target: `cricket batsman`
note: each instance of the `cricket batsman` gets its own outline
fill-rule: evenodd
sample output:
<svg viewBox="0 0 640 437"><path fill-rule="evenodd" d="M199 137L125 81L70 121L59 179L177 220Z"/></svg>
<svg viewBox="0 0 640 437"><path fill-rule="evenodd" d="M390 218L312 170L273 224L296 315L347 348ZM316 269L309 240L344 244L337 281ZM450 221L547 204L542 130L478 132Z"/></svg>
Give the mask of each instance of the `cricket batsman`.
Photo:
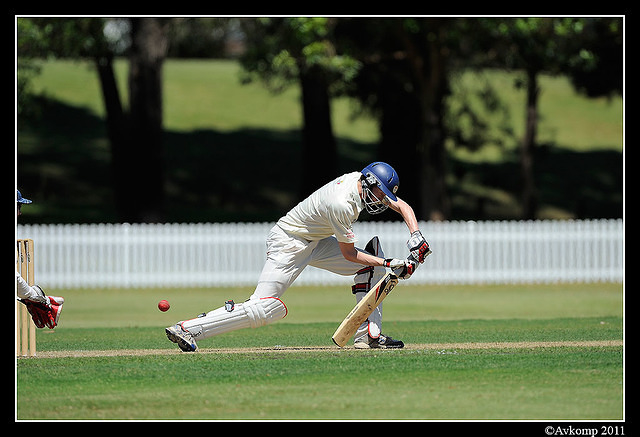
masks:
<svg viewBox="0 0 640 437"><path fill-rule="evenodd" d="M430 252L429 246L419 229L414 211L410 205L396 196L399 180L397 173L388 163L374 162L359 171L344 174L321 187L279 219L270 231L266 241L267 257L254 292L246 302L235 304L229 302L224 306L192 319L179 322L165 329L168 338L186 352L197 351L197 340L244 328L257 328L286 317L287 309L281 298L308 264L341 275L354 275L353 293L358 303L384 275L386 268L390 268L400 279L408 279ZM372 215L381 213L389 207L402 216L410 234L407 244L412 256L406 259L386 258L378 237L373 237L362 249L355 246L357 239L352 227L363 209ZM405 343L382 334L382 304L359 327L354 337L354 347L361 349L378 348L403 348Z"/></svg>
<svg viewBox="0 0 640 437"><path fill-rule="evenodd" d="M46 326L51 329L57 326L65 298L53 296L47 296L39 285L30 286L20 273L16 271L17 283L17 287L16 291L17 297L22 303L26 305L27 309L30 314L35 325L39 328ZM17 190L17 216L21 216L21 206L27 204L32 204L31 200L24 198L19 190Z"/></svg>

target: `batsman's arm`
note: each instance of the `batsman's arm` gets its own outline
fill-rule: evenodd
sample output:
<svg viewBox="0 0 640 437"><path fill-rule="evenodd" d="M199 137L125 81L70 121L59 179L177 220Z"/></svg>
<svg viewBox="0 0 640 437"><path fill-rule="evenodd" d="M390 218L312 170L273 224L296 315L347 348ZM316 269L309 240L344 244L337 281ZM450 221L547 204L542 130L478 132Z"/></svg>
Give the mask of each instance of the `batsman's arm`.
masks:
<svg viewBox="0 0 640 437"><path fill-rule="evenodd" d="M401 215L408 228L410 233L412 233L418 230L418 222L414 211L412 207L407 203L398 197L395 202L385 196L386 201L388 201L390 208L395 211Z"/></svg>
<svg viewBox="0 0 640 437"><path fill-rule="evenodd" d="M344 257L349 261L360 264L370 266L384 266L384 259L367 253L363 251L358 250L353 243L349 243L339 242L340 249Z"/></svg>
<svg viewBox="0 0 640 437"><path fill-rule="evenodd" d="M340 247L343 255L346 259L352 262L364 265L373 266L381 266L389 268L401 279L408 279L412 274L417 266L417 264L412 258L402 259L389 258L385 259L372 255L360 250L356 249L353 243L347 243L339 242Z"/></svg>
<svg viewBox="0 0 640 437"><path fill-rule="evenodd" d="M389 199L384 198L388 200L390 207L402 216L410 232L410 238L407 243L407 245L415 260L422 264L425 259L431 252L429 245L418 228L418 223L414 212L411 206L399 198L394 202Z"/></svg>

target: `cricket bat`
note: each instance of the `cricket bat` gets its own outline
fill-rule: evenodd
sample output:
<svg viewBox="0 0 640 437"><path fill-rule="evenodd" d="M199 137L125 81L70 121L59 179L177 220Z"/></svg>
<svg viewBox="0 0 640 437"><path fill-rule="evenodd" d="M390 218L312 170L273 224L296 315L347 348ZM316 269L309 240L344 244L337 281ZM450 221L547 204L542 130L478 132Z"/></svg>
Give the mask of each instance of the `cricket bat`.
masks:
<svg viewBox="0 0 640 437"><path fill-rule="evenodd" d="M354 335L358 328L380 304L398 283L398 277L389 271L364 297L351 311L336 330L332 337L333 342L340 347L344 347L348 340Z"/></svg>

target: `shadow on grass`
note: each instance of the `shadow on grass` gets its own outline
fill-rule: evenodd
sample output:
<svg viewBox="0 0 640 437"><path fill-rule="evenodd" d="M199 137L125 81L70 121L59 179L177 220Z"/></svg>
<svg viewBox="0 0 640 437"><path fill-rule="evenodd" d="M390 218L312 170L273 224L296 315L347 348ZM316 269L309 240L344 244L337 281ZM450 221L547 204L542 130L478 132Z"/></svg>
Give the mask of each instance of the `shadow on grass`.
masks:
<svg viewBox="0 0 640 437"><path fill-rule="evenodd" d="M623 158L622 153L603 148L587 152L578 152L556 146L540 146L536 151L534 159L534 174L539 206L539 214L546 218L552 217L581 219L602 218L621 218L623 205ZM451 166L454 183L450 185L450 193L454 202L453 214L458 219L490 220L488 219L519 219L519 209L520 165L516 156L507 156L503 163L477 164L460 161L452 161Z"/></svg>
<svg viewBox="0 0 640 437"><path fill-rule="evenodd" d="M279 131L263 129L245 129L232 132L205 130L182 132L165 132L166 164L167 222L274 221L299 201L298 191L303 175L309 172L318 173L318 185L327 181L327 176L311 164L302 162L300 131ZM103 120L83 109L51 101L43 105L40 119L19 123L17 156L18 188L34 202L20 219L20 223L81 223L118 222L111 186L114 177L110 165L110 151ZM561 210L564 214L577 218L609 218L622 216L622 153L609 151L575 152L557 147L539 147L535 165L540 205ZM449 190L454 203L452 219L518 219L519 166L516 160L508 158L501 164L472 164L460 161L450 161L452 180ZM338 139L339 171L355 171L376 158L377 145ZM132 187L131 195L145 196ZM403 187L409 197L409 188Z"/></svg>

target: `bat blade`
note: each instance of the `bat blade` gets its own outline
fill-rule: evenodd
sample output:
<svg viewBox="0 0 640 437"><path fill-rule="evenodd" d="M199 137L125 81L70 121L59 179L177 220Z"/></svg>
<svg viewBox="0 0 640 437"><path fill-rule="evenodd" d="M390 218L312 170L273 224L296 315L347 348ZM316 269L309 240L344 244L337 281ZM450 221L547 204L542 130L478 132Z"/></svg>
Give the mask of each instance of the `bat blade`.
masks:
<svg viewBox="0 0 640 437"><path fill-rule="evenodd" d="M398 282L398 277L392 273L387 273L363 298L351 311L336 330L332 337L333 342L340 347L344 347L348 340L354 335L358 328L380 304L393 289Z"/></svg>

